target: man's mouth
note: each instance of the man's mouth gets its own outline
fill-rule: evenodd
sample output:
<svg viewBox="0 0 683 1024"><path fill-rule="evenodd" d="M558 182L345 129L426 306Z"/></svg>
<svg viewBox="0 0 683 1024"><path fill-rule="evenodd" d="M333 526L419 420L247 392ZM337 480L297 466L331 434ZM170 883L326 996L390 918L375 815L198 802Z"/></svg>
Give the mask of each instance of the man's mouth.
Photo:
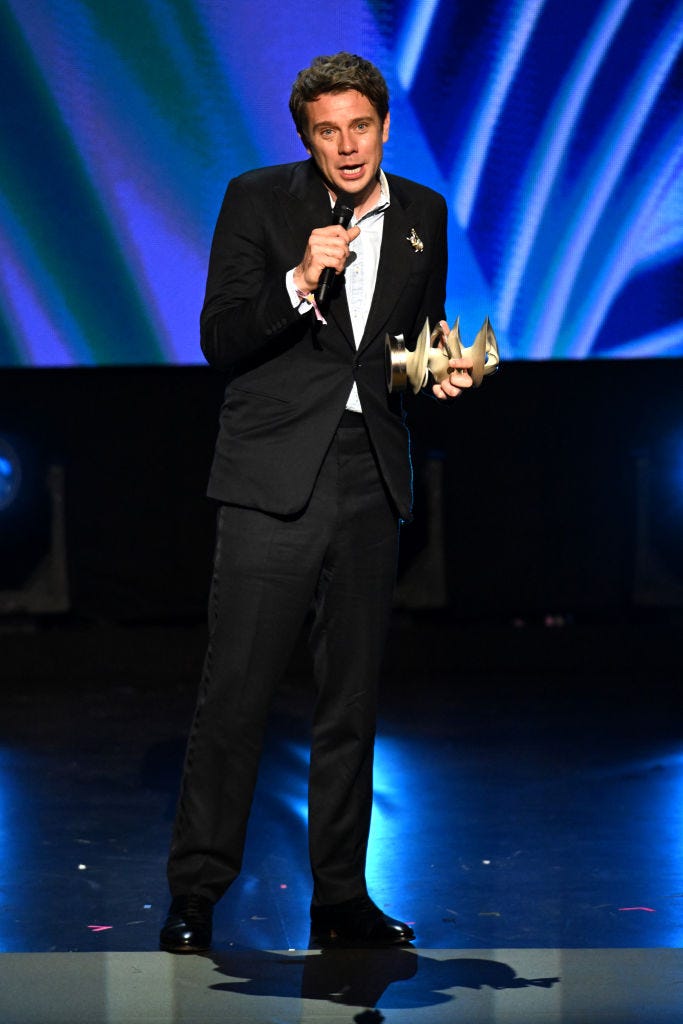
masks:
<svg viewBox="0 0 683 1024"><path fill-rule="evenodd" d="M361 175L364 169L364 165L356 165L358 166L346 167L341 167L340 172L343 177L349 178L353 178L357 177Z"/></svg>

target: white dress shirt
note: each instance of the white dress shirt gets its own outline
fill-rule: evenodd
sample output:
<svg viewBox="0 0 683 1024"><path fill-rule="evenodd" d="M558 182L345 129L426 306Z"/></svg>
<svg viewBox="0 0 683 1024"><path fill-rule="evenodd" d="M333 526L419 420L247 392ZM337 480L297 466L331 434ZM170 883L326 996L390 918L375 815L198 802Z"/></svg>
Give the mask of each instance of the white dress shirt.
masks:
<svg viewBox="0 0 683 1024"><path fill-rule="evenodd" d="M350 244L351 255L345 269L345 286L355 344L357 348L363 336L375 288L383 231L384 214L390 203L389 186L381 167L379 171L380 194L377 204L357 221L354 214L349 226L360 226L361 232ZM295 267L286 274L286 284L293 306L298 307L302 315L313 313L313 306L299 296L293 282ZM360 413L362 409L356 385L354 381L345 408ZM332 208L335 203L330 196Z"/></svg>

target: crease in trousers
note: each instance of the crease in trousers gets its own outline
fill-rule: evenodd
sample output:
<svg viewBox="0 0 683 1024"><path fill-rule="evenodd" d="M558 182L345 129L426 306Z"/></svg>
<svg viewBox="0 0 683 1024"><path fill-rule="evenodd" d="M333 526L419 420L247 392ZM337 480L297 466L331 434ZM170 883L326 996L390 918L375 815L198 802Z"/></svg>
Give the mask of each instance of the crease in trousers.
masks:
<svg viewBox="0 0 683 1024"><path fill-rule="evenodd" d="M240 872L248 820L271 699L310 611L312 615L309 643L313 659L316 692L311 741L308 827L314 905L334 904L366 893L365 866L372 805L372 774L378 680L391 612L398 548L398 516L383 483L361 416L345 414L323 462L309 503L299 515L281 517L233 505L219 507L213 575L209 600L209 640L195 713L188 744L168 866L171 895L197 893L217 902Z"/></svg>

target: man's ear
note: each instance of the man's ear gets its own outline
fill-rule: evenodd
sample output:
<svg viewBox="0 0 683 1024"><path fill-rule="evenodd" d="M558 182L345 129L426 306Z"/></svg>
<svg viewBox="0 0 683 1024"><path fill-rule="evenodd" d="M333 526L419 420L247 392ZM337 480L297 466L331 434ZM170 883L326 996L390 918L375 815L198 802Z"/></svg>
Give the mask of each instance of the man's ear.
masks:
<svg viewBox="0 0 683 1024"><path fill-rule="evenodd" d="M311 155L311 150L309 145L305 137L301 132L297 132L298 136L307 152Z"/></svg>
<svg viewBox="0 0 683 1024"><path fill-rule="evenodd" d="M382 141L386 143L389 137L390 119L390 114L391 113L387 112L382 127Z"/></svg>

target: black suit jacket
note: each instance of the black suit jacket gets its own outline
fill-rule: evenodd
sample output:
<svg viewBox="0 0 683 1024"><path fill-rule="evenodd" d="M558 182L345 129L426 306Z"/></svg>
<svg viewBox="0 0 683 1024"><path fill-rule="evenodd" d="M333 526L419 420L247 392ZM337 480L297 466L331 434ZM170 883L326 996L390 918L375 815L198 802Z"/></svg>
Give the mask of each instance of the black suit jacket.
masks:
<svg viewBox="0 0 683 1024"><path fill-rule="evenodd" d="M320 325L311 311L302 316L292 305L285 286L285 274L301 261L311 230L331 223L330 198L312 160L248 172L230 182L220 211L212 245L205 301L201 316L201 347L209 363L229 374L208 492L215 499L283 515L299 512L308 501L321 463L343 412L352 383L356 380L367 427L386 484L402 519L410 516L412 488L409 442L400 396L387 393L384 357L384 333L401 334L412 344L428 315L432 324L444 317L447 258L445 201L438 193L402 178L387 174L391 201L385 215L376 287L363 339L356 350L342 277L336 279L326 314L327 325ZM413 228L424 246L419 252L408 239Z"/></svg>

